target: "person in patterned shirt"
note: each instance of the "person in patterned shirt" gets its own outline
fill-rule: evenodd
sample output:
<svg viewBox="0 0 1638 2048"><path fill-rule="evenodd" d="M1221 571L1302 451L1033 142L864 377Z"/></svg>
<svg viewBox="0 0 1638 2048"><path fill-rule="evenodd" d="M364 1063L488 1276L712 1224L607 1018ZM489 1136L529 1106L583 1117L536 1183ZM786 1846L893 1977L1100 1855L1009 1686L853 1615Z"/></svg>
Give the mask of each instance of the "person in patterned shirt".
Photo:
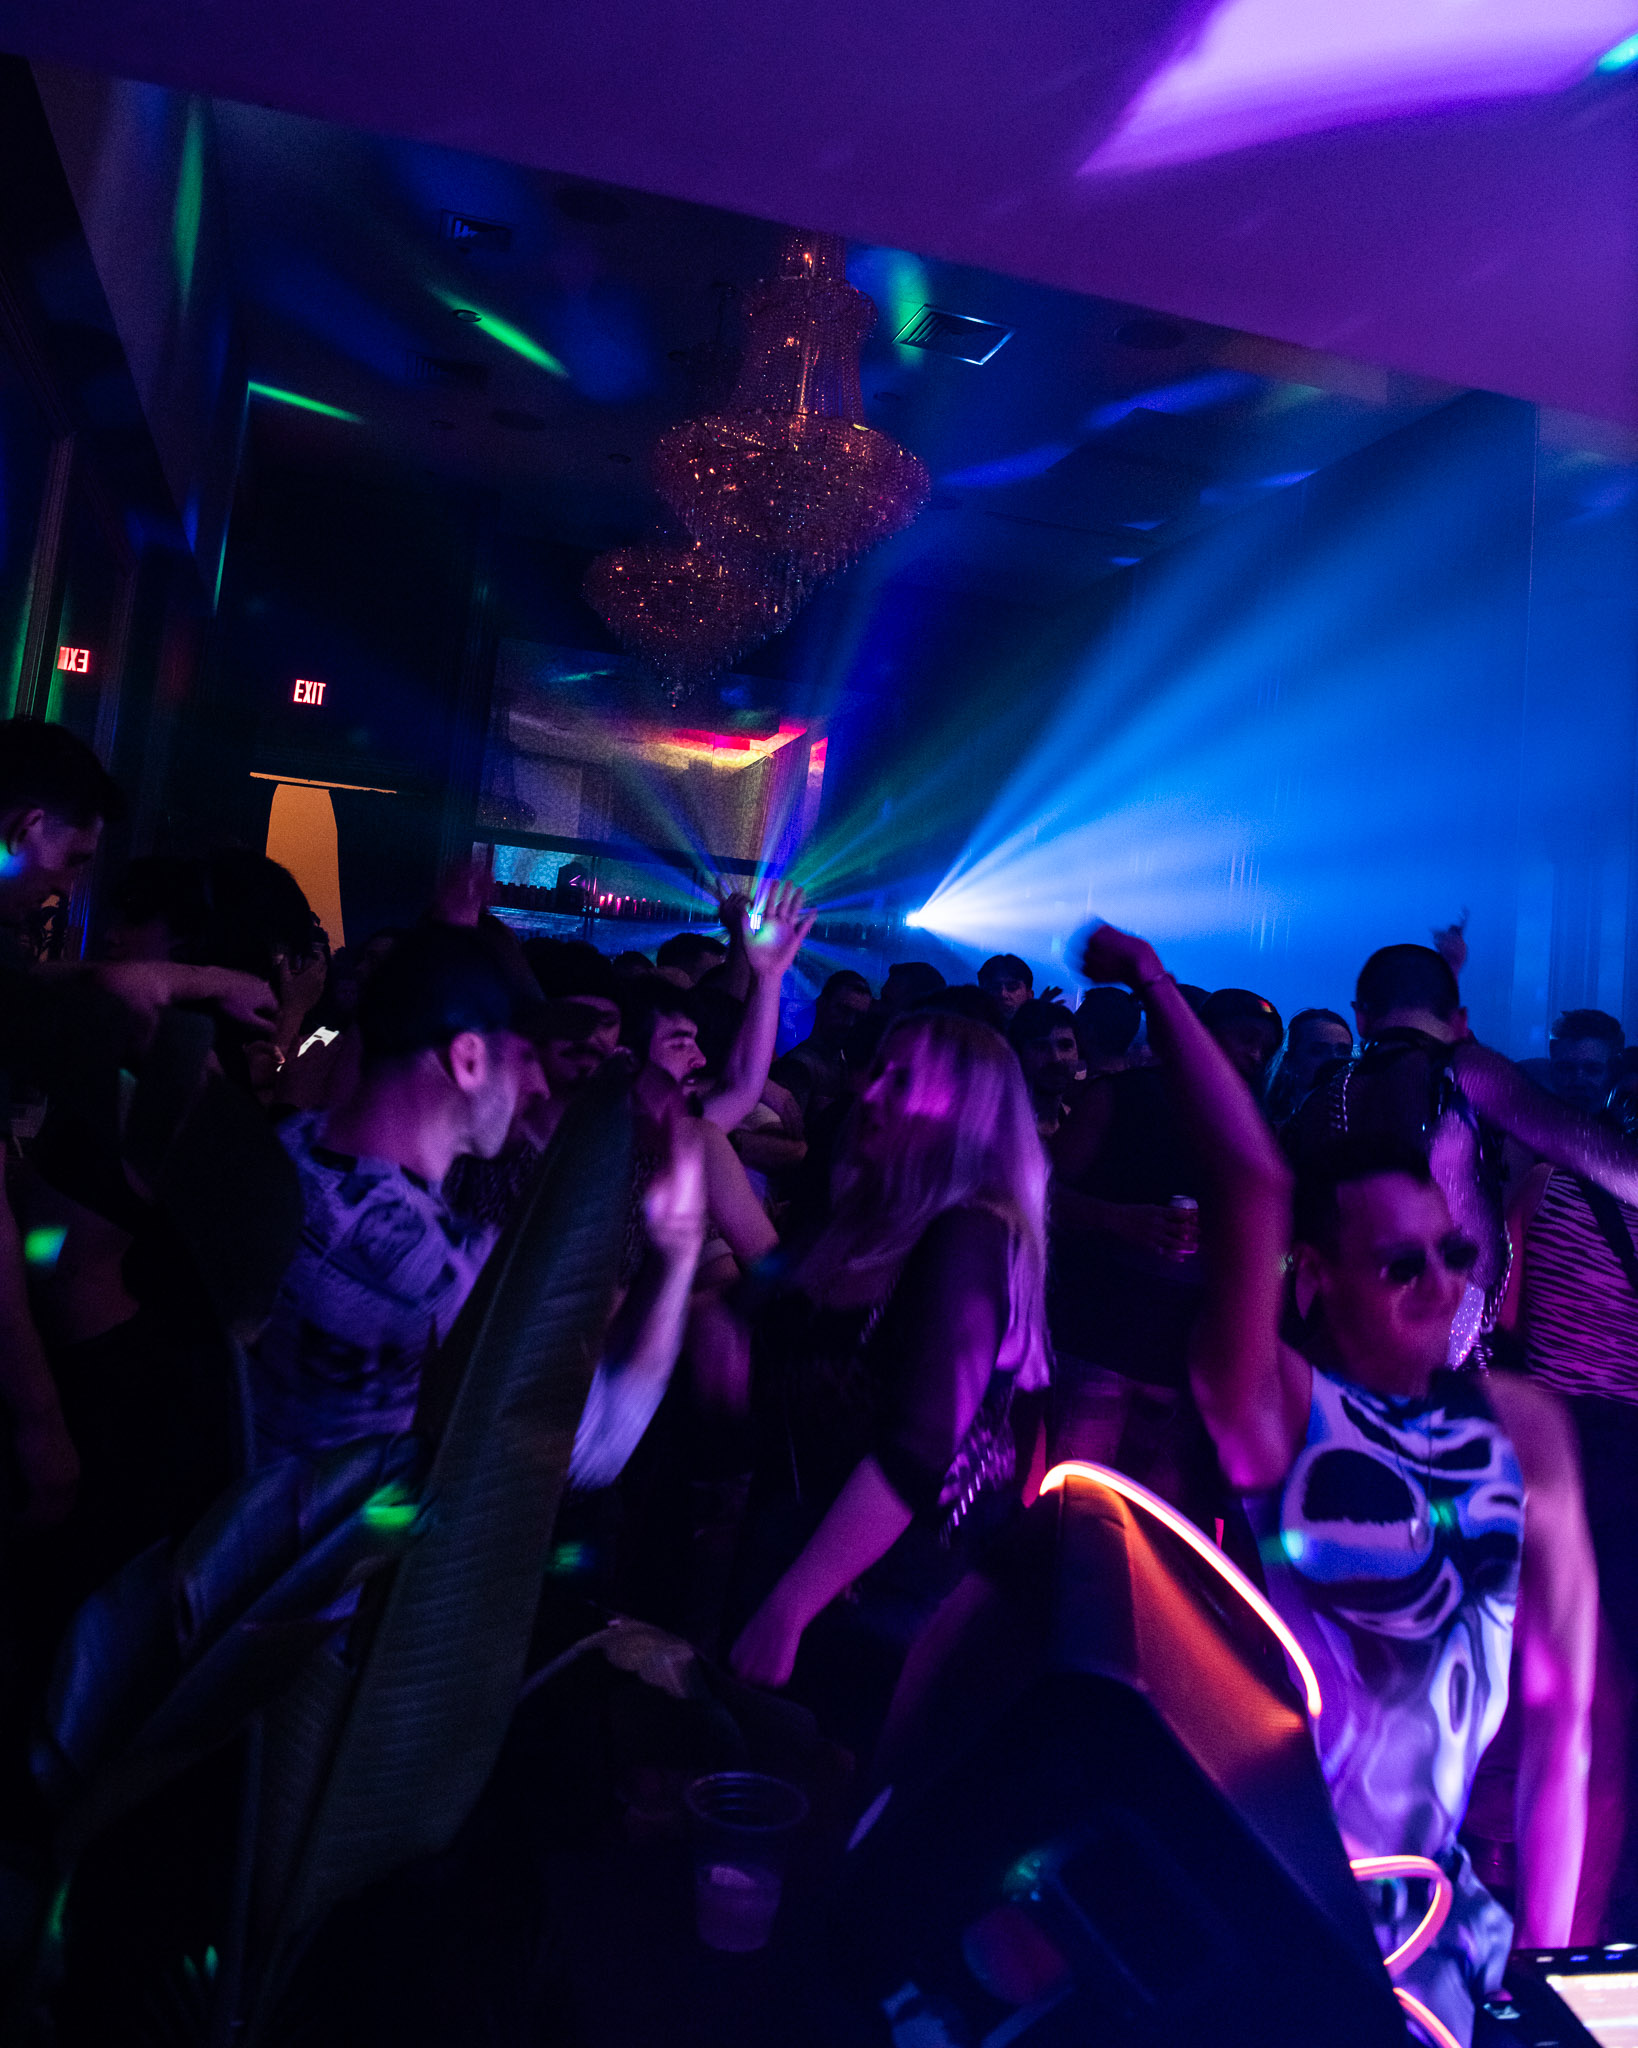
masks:
<svg viewBox="0 0 1638 2048"><path fill-rule="evenodd" d="M497 1225L452 1210L441 1189L456 1157L498 1154L521 1107L546 1092L530 1033L538 1027L539 993L473 928L431 924L405 938L368 984L359 1011L364 1063L358 1088L343 1106L290 1119L280 1132L301 1177L305 1213L302 1241L251 1358L251 1390L259 1458L314 1453L363 1436L404 1432L413 1424L423 1364L448 1333L500 1233ZM570 1471L584 1483L604 1484L620 1469L657 1406L675 1359L703 1230L703 1177L685 1131L673 1127L673 1153L644 1201L653 1272L639 1280L593 1383Z"/></svg>
<svg viewBox="0 0 1638 2048"><path fill-rule="evenodd" d="M1459 1837L1480 1758L1503 1717L1513 1654L1520 1669L1516 1937L1525 1948L1568 1943L1584 1846L1597 1585L1572 1428L1557 1397L1521 1374L1446 1371L1452 1326L1481 1247L1458 1225L1422 1151L1386 1136L1356 1134L1310 1156L1294 1184L1258 1105L1146 942L1103 926L1089 939L1083 971L1093 981L1120 980L1146 999L1151 1029L1202 1162L1201 1251L1206 1280L1189 1356L1192 1389L1230 1485L1242 1494L1274 1600L1317 1671L1322 1697L1313 1739L1349 1856L1411 1855L1434 1860L1452 1883L1451 1911L1432 1942L1400 1972L1400 1984L1466 2045L1478 2003L1499 1985L1515 1923L1479 1881ZM1412 1931L1406 1887L1376 1884L1366 1895L1385 1955ZM1281 1339L1290 1248L1302 1349Z"/></svg>

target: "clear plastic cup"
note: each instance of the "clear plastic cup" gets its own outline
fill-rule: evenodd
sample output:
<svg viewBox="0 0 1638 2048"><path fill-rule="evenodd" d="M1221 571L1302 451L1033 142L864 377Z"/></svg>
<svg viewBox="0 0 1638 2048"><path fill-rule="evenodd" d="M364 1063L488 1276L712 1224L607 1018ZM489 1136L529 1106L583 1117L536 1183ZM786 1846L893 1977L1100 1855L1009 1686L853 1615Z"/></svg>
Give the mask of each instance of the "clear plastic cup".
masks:
<svg viewBox="0 0 1638 2048"><path fill-rule="evenodd" d="M696 1779L684 1793L694 1844L696 1923L699 1937L709 1948L742 1954L760 1949L768 1940L780 1900L785 1856L792 1836L808 1815L808 1801L796 1787L770 1776L748 1772L725 1772Z"/></svg>

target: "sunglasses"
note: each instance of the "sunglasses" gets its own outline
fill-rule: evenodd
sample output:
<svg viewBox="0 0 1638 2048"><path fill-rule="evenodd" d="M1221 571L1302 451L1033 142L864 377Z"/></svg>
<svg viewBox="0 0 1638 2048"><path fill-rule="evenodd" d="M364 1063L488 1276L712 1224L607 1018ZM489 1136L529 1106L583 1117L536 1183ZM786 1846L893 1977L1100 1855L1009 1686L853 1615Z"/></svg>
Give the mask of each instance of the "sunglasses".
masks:
<svg viewBox="0 0 1638 2048"><path fill-rule="evenodd" d="M1426 1247L1416 1247L1399 1254L1385 1263L1381 1270L1381 1279L1396 1287L1406 1287L1418 1283L1428 1271L1430 1256ZM1454 1233L1438 1244L1437 1251L1441 1262L1448 1272L1459 1275L1468 1275L1477 1263L1480 1248L1474 1241Z"/></svg>

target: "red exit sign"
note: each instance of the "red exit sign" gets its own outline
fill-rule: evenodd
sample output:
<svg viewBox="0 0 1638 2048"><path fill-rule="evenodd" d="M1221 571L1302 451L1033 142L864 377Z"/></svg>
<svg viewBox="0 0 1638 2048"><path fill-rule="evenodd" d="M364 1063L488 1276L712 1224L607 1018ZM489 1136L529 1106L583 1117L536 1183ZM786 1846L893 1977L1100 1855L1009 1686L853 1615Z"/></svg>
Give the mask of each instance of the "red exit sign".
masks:
<svg viewBox="0 0 1638 2048"><path fill-rule="evenodd" d="M294 683L293 698L294 703L317 706L323 703L327 685L324 681L311 679L296 679Z"/></svg>
<svg viewBox="0 0 1638 2048"><path fill-rule="evenodd" d="M72 673L89 674L91 662L91 650L87 648L67 646L59 647L56 666L58 670Z"/></svg>

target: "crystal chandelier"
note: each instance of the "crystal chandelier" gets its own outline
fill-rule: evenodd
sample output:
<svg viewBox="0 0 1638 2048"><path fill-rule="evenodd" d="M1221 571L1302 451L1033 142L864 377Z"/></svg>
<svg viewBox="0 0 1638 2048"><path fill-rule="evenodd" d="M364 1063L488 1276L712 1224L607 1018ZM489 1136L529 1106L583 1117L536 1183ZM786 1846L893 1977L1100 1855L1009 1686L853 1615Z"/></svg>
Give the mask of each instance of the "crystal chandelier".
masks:
<svg viewBox="0 0 1638 2048"><path fill-rule="evenodd" d="M660 675L674 705L689 687L787 624L792 611L777 590L699 545L661 543L612 550L595 559L582 586L587 599L620 642L649 663Z"/></svg>
<svg viewBox="0 0 1638 2048"><path fill-rule="evenodd" d="M747 302L748 340L735 391L723 411L670 429L656 446L654 468L659 492L693 536L732 558L782 569L810 582L831 574L907 525L926 503L930 487L925 465L886 435L862 423L860 347L876 321L872 301L845 280L843 242L837 236L798 233L785 245L778 273L755 289Z"/></svg>
<svg viewBox="0 0 1638 2048"><path fill-rule="evenodd" d="M749 294L747 343L735 391L721 411L671 428L656 446L653 472L660 492L695 543L617 550L596 559L587 575L584 594L617 637L660 670L673 695L785 626L818 583L907 525L925 505L931 486L919 459L861 420L860 349L875 322L875 307L845 278L843 242L836 236L796 232L786 242L777 273Z"/></svg>

